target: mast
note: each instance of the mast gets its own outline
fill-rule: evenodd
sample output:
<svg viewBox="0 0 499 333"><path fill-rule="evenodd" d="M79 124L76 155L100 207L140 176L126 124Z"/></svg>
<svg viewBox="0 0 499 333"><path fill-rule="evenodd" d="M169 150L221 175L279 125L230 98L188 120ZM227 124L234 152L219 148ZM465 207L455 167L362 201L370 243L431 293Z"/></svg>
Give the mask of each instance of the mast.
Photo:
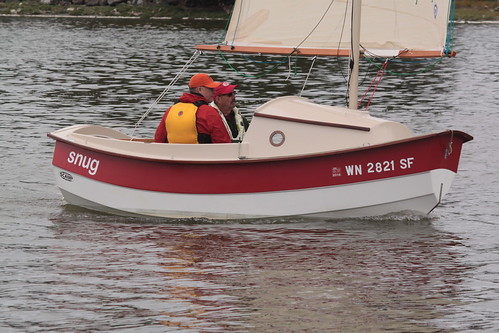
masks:
<svg viewBox="0 0 499 333"><path fill-rule="evenodd" d="M352 11L351 34L351 60L353 63L351 70L349 81L349 108L357 111L358 101L358 85L359 69L360 47L360 30L361 12L362 0L353 0L352 5Z"/></svg>

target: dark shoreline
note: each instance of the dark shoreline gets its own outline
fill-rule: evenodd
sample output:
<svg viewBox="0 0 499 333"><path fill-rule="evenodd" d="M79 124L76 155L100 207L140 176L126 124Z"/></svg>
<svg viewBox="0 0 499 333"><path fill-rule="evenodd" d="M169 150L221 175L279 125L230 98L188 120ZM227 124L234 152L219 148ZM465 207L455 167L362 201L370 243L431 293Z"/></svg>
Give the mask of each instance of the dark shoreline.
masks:
<svg viewBox="0 0 499 333"><path fill-rule="evenodd" d="M108 5L104 6L93 6L69 4L63 5L51 5L43 4L35 0L3 2L0 0L0 17L16 17L20 16L25 17L71 17L94 18L116 18L139 19L159 19L168 20L172 19L193 20L227 20L229 16L228 12L221 9L208 9L186 8L177 6L152 4L144 5L132 5L123 3L113 6ZM483 5L484 1L477 1L473 7L461 5L459 1L456 6L455 17L455 22L486 22L499 23L499 7L493 8Z"/></svg>
<svg viewBox="0 0 499 333"><path fill-rule="evenodd" d="M136 20L138 21L142 20L169 21L167 20L176 21L225 21L227 18L218 18L214 17L210 18L196 17L187 16L183 17L148 17L148 18L133 16L116 16L94 15L73 15L51 14L35 14L31 15L15 14L0 14L0 17L27 18L58 18L91 19L119 19ZM453 22L457 24L499 24L499 20L454 20Z"/></svg>
<svg viewBox="0 0 499 333"><path fill-rule="evenodd" d="M53 17L90 17L123 18L146 19L154 18L173 19L213 19L226 20L230 14L221 9L204 9L186 8L168 5L151 4L145 5L134 5L122 3L112 6L108 5L98 6L91 6L78 4L53 5L43 4L34 0L29 0L21 2L0 2L0 16Z"/></svg>

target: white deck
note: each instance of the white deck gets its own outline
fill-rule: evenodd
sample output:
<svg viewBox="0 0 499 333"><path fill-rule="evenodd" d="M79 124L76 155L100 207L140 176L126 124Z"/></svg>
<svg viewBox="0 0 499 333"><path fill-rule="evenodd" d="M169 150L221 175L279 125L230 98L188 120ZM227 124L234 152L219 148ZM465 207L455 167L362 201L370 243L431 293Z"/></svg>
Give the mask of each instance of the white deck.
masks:
<svg viewBox="0 0 499 333"><path fill-rule="evenodd" d="M78 125L59 130L51 133L59 138L89 147L113 153L153 159L188 161L216 161L246 159L277 158L308 155L368 146L412 137L411 131L402 124L371 117L367 112L314 104L304 98L294 97L282 97L271 101L261 106L256 112L242 143L198 145L132 142L130 137L120 132L104 127L92 125ZM272 145L270 139L272 134L277 131L284 135L284 143L279 146ZM369 130L354 129L361 127Z"/></svg>

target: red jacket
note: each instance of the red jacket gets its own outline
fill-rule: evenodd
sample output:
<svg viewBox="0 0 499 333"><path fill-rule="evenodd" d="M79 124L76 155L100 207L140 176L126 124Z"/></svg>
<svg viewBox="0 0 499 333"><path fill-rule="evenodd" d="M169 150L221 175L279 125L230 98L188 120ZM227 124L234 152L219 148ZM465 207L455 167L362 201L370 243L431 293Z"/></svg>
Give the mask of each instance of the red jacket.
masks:
<svg viewBox="0 0 499 333"><path fill-rule="evenodd" d="M230 143L231 139L225 126L217 110L207 104L202 104L198 109L196 115L196 126L200 143ZM167 142L167 135L165 121L167 115L171 108L171 106L164 114L156 130L154 138L154 142L163 143ZM202 96L188 93L184 93L180 98L179 102L185 103L206 102L206 101Z"/></svg>

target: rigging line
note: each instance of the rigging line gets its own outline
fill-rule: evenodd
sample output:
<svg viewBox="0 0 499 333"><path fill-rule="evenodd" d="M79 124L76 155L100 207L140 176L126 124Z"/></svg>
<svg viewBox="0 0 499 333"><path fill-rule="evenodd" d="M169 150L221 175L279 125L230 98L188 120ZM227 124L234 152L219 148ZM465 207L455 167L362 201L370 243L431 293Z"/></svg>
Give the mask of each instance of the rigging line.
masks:
<svg viewBox="0 0 499 333"><path fill-rule="evenodd" d="M230 47L233 48L239 26L240 21L242 13L243 1L244 0L242 0L238 3L240 3L236 25L233 36L232 38ZM267 62L262 62L252 59L248 56L243 55L242 57L252 62L263 64L270 63L275 63L279 64L283 63L287 61L288 56L284 56L283 60ZM225 29L225 34L227 33L230 22L235 11L235 6L234 6L228 20L227 21ZM220 49L219 48L219 53L221 54L223 59L236 73L241 74L243 74L242 73L236 70L221 53ZM223 35L221 39L218 43L219 47L222 43ZM226 41L226 46L228 43L228 41Z"/></svg>
<svg viewBox="0 0 499 333"><path fill-rule="evenodd" d="M435 60L433 59L427 59L427 58L415 60L416 59L403 59L399 57L400 53L398 55L391 57L390 62L395 63L409 64L416 63L425 63L432 62ZM363 53L365 57L367 57L385 60L386 58L385 56L381 56L371 51L365 47L361 44L361 48L363 49ZM404 53L408 51L408 49L405 49L401 51L400 52Z"/></svg>
<svg viewBox="0 0 499 333"><path fill-rule="evenodd" d="M326 10L322 15L322 16L313 28L305 38L294 48L292 52L285 56L284 56L282 61L274 62L267 62L270 63L276 63L277 65L273 67L269 70L260 75L251 75L245 74L236 69L227 59L219 48L218 52L227 65L233 70L240 75L247 77L257 78L262 77L276 70L278 66L286 61L290 62L289 63L288 68L288 76L285 80L289 80L291 73L291 57L294 53L296 54L295 65L295 75L297 74L298 68L297 61L298 63L298 49L314 32L320 24L324 19L331 8L335 0L331 0ZM237 29L238 29L242 11L242 0L241 1L241 5L239 8L239 12L233 38L232 37L231 47L233 47ZM247 60L253 61L251 58L243 56Z"/></svg>
<svg viewBox="0 0 499 333"><path fill-rule="evenodd" d="M345 11L344 11L342 27L340 35L340 38L338 42L337 51L338 49L339 51L342 40L345 28L346 22L346 18L348 10L349 4L349 0L347 0L347 2L345 6ZM340 62L339 57L336 57L337 61L337 64L341 74L342 74L344 80L347 82L347 79L344 73L343 72Z"/></svg>
<svg viewBox="0 0 499 333"><path fill-rule="evenodd" d="M404 64L410 64L423 63L427 63L435 61L434 59L413 59L409 60L405 59L393 58L392 57L391 62L395 63ZM369 57L374 58L384 59L384 57L378 56L374 54L369 55L371 56Z"/></svg>
<svg viewBox="0 0 499 333"><path fill-rule="evenodd" d="M294 70L295 68L294 72L294 76L297 76L298 74L298 55L296 52L295 57L295 63Z"/></svg>
<svg viewBox="0 0 499 333"><path fill-rule="evenodd" d="M156 99L149 107L147 111L146 111L135 125L131 136L131 140L133 139L135 132L145 118L149 115L152 110L167 93L171 88L171 87L175 85L178 80L196 59L200 56L202 52L198 50L196 50L189 60L188 60L172 80L170 83Z"/></svg>
<svg viewBox="0 0 499 333"><path fill-rule="evenodd" d="M428 63L433 62L436 60L433 58L418 58L406 59L400 58L400 54L403 53L410 51L407 49L405 49L400 51L399 55L393 56L391 57L390 61L393 63L409 64L420 63ZM363 47L364 51L364 55L368 55L366 57L382 59L383 61L386 57L385 56L381 56L374 53ZM441 58L443 57L438 57Z"/></svg>
<svg viewBox="0 0 499 333"><path fill-rule="evenodd" d="M450 130L451 134L450 140L448 146L448 147L445 151L444 158L445 156L445 160L446 159L451 155L453 150L452 149L453 141L454 131L452 130Z"/></svg>
<svg viewBox="0 0 499 333"><path fill-rule="evenodd" d="M354 34L350 33L350 51L348 69L347 89L346 94L346 99L347 107L349 104L349 94L351 86L352 72L354 66L353 53L353 35ZM350 19L350 31L352 31L353 21L354 16L353 5L353 1L355 1L356 0L352 0L351 12ZM346 5L348 7L350 2L351 1L347 0ZM346 11L345 13L345 18L346 16Z"/></svg>
<svg viewBox="0 0 499 333"><path fill-rule="evenodd" d="M445 54L449 54L451 52L453 39L454 31L454 20L455 16L456 2L455 0L451 0L450 11L448 19L448 24L446 41L445 48Z"/></svg>
<svg viewBox="0 0 499 333"><path fill-rule="evenodd" d="M349 101L349 92L348 94L349 86L349 76L347 79L347 77L343 71L343 69L340 62L340 58L336 56L336 63L340 73L344 80L347 84L347 88L345 96L345 104L348 105ZM347 0L345 5L345 9L343 17L343 21L340 35L340 39L339 39L337 48L339 51L342 40L346 24L346 19L349 6L349 0Z"/></svg>
<svg viewBox="0 0 499 333"><path fill-rule="evenodd" d="M314 56L312 60L312 63L309 70L304 82L303 86L300 92L299 97L301 97L308 82L309 77L311 73L312 69L314 66L315 62L317 58L317 56Z"/></svg>
<svg viewBox="0 0 499 333"><path fill-rule="evenodd" d="M298 56L299 55L295 54L294 65L294 72L292 63L293 61L291 56L292 55L288 56L288 75L286 79L286 81L290 79L291 75L295 76L297 75L298 67L297 69Z"/></svg>
<svg viewBox="0 0 499 333"><path fill-rule="evenodd" d="M226 35L232 16L234 12L234 5L233 7L230 14L228 18L224 29L223 32L222 36L220 38L219 42L216 44L221 45L223 40Z"/></svg>
<svg viewBox="0 0 499 333"><path fill-rule="evenodd" d="M235 47L234 46L234 42L236 38L236 36L239 26L242 11L243 1L244 0L242 0L239 2L240 4L238 16L236 23L236 28L235 26L234 32L231 43L231 48ZM236 8L233 8L233 12L235 9ZM230 18L229 21L230 23ZM232 18L232 15L231 16Z"/></svg>
<svg viewBox="0 0 499 333"><path fill-rule="evenodd" d="M331 0L331 1L325 12L324 12L322 16L314 27L310 32L295 48L296 49L298 49L312 34L317 28L323 20L330 9L335 0Z"/></svg>
<svg viewBox="0 0 499 333"><path fill-rule="evenodd" d="M260 75L248 75L243 73L239 71L229 62L220 49L219 48L219 53L228 66L237 73L245 77L251 77L256 78L261 77L270 73L276 69L282 63L286 61L291 62L290 57L295 53L298 58L298 49L313 33L324 19L326 15L329 11L335 0L331 0L331 1L327 8L320 19L306 37L287 55L283 57L283 61L277 63L277 65ZM234 34L232 41L231 47L232 47L235 39L236 32L238 28L241 15L242 11L242 1L239 9L239 13ZM297 71L297 65L295 61L295 76ZM290 75L288 75L287 81ZM289 69L290 73L292 71ZM248 60L252 61L251 59Z"/></svg>
<svg viewBox="0 0 499 333"><path fill-rule="evenodd" d="M402 76L408 76L417 75L425 72L429 70L434 67L444 59L446 57L442 57L438 58L432 63L426 67L421 70L415 72L405 73L399 73L387 70L385 70L385 72L390 74ZM382 69L382 67L375 63L374 60L366 55L364 55L364 59L365 58L372 64L379 69Z"/></svg>
<svg viewBox="0 0 499 333"><path fill-rule="evenodd" d="M372 64L370 63L368 63L368 66L365 72L364 76L362 80L359 84L359 86L362 86L366 80L368 76L370 73L372 66Z"/></svg>
<svg viewBox="0 0 499 333"><path fill-rule="evenodd" d="M358 104L358 108L360 108L362 104L363 101L368 94L372 87L374 86L374 87L368 102L365 108L365 111L367 111L372 102L374 96L385 74L386 69L388 66L390 60L386 59L382 67L382 69L380 69L364 94Z"/></svg>
<svg viewBox="0 0 499 333"><path fill-rule="evenodd" d="M292 68L292 61L291 57L288 57L288 74L285 80L286 81L288 81L291 76Z"/></svg>

